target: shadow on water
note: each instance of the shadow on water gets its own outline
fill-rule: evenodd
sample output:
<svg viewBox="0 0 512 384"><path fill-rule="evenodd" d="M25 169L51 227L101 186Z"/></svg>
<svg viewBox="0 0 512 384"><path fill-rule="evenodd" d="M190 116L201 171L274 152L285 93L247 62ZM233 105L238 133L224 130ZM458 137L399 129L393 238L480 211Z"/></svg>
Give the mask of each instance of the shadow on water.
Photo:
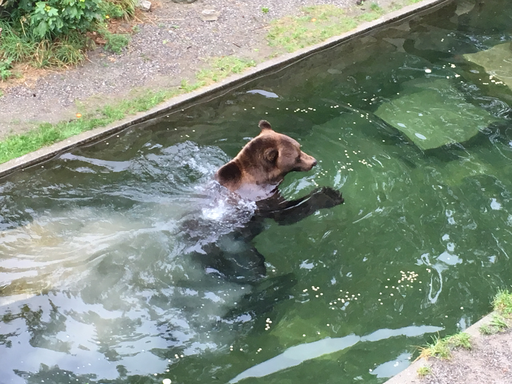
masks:
<svg viewBox="0 0 512 384"><path fill-rule="evenodd" d="M152 125L130 129L117 138L73 151L41 166L4 178L0 192L0 383L160 383L166 378L175 383L267 383L352 382L379 383L408 366L416 348L434 335L461 331L487 313L495 290L512 285L509 249L512 244L512 126L511 91L506 72L496 70L511 40L512 6L509 1L456 1L433 13L391 25L304 60L211 101L155 120ZM281 225L271 220L261 220L253 235L234 236L253 219L253 204L231 204L211 180L214 172L258 132L257 121L268 118L277 131L297 139L319 163L310 173L288 175L280 190L290 201L327 186L343 191L345 205L318 211L296 223ZM216 252L227 250L243 258L220 260ZM255 268L265 257L266 276Z"/></svg>

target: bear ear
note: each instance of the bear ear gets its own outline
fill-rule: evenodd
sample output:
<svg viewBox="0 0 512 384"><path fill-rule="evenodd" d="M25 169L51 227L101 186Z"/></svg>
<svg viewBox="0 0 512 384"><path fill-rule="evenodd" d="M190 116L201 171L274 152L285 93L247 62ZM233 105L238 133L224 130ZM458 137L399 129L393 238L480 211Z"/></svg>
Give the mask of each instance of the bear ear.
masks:
<svg viewBox="0 0 512 384"><path fill-rule="evenodd" d="M264 157L267 161L271 163L275 163L278 157L278 150L275 148L269 148L264 151Z"/></svg>
<svg viewBox="0 0 512 384"><path fill-rule="evenodd" d="M261 120L258 125L258 126L262 131L267 129L272 130L272 128L269 122L265 120Z"/></svg>

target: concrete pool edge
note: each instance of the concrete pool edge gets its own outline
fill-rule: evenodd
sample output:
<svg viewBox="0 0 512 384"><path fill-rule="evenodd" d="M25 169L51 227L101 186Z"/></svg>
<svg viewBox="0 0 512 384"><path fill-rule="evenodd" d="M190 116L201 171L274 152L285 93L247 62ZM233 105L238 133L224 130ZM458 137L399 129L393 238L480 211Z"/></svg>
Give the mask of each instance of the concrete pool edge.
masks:
<svg viewBox="0 0 512 384"><path fill-rule="evenodd" d="M107 139L132 126L147 122L164 113L173 113L181 109L189 108L195 104L210 100L245 84L257 78L283 69L318 52L334 47L359 36L369 33L374 30L396 22L401 22L408 18L417 16L425 12L429 12L449 3L454 0L423 0L418 3L404 7L396 11L388 13L373 21L364 23L349 32L330 38L323 42L264 62L250 69L239 75L233 75L224 80L189 93L172 98L148 111L139 113L108 125L88 131L14 159L0 165L0 178L7 176L17 171L40 164L76 147L87 145Z"/></svg>

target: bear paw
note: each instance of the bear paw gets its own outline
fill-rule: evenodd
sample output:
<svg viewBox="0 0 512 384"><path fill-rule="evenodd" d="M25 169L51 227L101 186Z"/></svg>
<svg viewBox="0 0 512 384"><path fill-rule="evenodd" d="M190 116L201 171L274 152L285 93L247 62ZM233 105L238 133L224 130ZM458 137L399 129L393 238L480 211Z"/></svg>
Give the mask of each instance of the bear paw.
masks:
<svg viewBox="0 0 512 384"><path fill-rule="evenodd" d="M311 197L315 200L315 205L318 205L319 208L330 208L342 204L344 201L341 192L334 189L330 187L321 187L314 191Z"/></svg>

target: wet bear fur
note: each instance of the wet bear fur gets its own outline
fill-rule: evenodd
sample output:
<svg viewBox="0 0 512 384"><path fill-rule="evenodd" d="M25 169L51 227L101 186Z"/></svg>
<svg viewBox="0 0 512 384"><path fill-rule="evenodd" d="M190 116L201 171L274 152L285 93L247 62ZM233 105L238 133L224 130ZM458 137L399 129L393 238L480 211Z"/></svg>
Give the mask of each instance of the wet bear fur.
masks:
<svg viewBox="0 0 512 384"><path fill-rule="evenodd" d="M221 167L215 174L215 179L223 186L241 198L255 202L257 207L255 213L249 222L241 228L209 245L200 259L206 270L229 280L245 282L258 280L266 274L264 258L252 244L252 240L264 230L264 219L272 219L281 225L296 223L320 209L333 207L344 202L341 193L329 187L318 188L302 198L290 201L283 198L279 192L278 187L288 173L296 171L303 172L310 171L317 163L316 159L302 151L299 143L291 137L275 132L268 121L263 120L259 122L260 134L246 144L236 157Z"/></svg>
<svg viewBox="0 0 512 384"><path fill-rule="evenodd" d="M244 198L257 201L267 198L273 195L288 172L297 171L308 172L317 162L313 157L303 152L299 143L291 137L275 132L267 121L263 120L259 122L260 134L244 146L237 156L218 170L215 177L220 184Z"/></svg>

